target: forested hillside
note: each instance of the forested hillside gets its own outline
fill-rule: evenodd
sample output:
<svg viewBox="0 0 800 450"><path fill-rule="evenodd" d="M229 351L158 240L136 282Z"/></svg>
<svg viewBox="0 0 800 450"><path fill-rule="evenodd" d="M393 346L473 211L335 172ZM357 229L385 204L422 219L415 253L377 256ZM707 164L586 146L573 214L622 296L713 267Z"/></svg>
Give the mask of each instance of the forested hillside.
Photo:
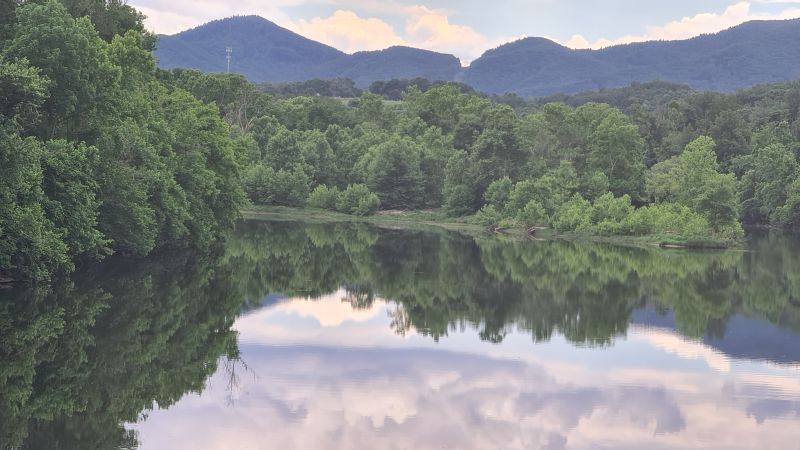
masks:
<svg viewBox="0 0 800 450"><path fill-rule="evenodd" d="M376 81L420 77L435 81L460 81L489 94L515 93L525 97L568 93L626 86L633 82L664 81L688 85L696 89L728 92L759 84L800 78L800 20L749 22L722 32L680 41L657 41L614 46L598 50L573 50L543 38L528 38L509 43L488 51L464 69L454 56L403 47L348 55L325 45L309 40L260 17L248 16L220 20L171 36L161 36L156 55L162 68L191 68L209 72L225 71L225 47L234 47L233 72L244 74L250 81L278 83L313 79L351 78L361 89Z"/></svg>
<svg viewBox="0 0 800 450"><path fill-rule="evenodd" d="M474 223L504 227L546 226L564 232L657 237L670 242L731 242L742 236L740 222L795 227L800 223L800 196L797 159L798 113L800 85L796 82L758 87L735 94L699 93L682 86L656 83L562 98L563 102L534 102L521 107L523 113L451 84L429 87L424 93L412 83L401 102L389 102L369 91L345 105L341 100L317 96L275 99L239 76L180 70L162 73L165 82L191 91L200 98L220 105L220 110L250 149L242 151L245 189L254 204L318 207L354 214L370 214L379 209L441 209L446 216L472 215ZM619 106L593 102L594 96Z"/></svg>
<svg viewBox="0 0 800 450"><path fill-rule="evenodd" d="M0 276L44 281L57 273L67 273L83 260L100 258L113 252L144 256L160 248L205 245L232 227L243 199L234 152L234 140L214 105L205 105L186 92L157 82L152 38L142 27L141 14L119 2L92 2L90 10L82 6L86 2L49 0L41 2L2 2L5 13L0 24L0 151ZM102 24L98 31L92 20Z"/></svg>
<svg viewBox="0 0 800 450"><path fill-rule="evenodd" d="M800 19L781 21L751 21L716 34L705 35L682 41L656 41L614 46L598 50L573 50L542 38L529 38L510 43L489 51L472 63L462 80L479 90L490 93L514 92L524 96L538 96L624 86L637 81L642 82L659 80L687 84L699 90L732 91L762 83L800 79Z"/></svg>
<svg viewBox="0 0 800 450"><path fill-rule="evenodd" d="M253 82L268 82L277 83L318 78L329 79L343 77L352 79L363 87L376 80L421 77L436 80L452 80L460 70L460 63L456 57L433 52L405 47L392 47L381 51L361 52L349 55L323 44L305 38L258 16L241 16L211 22L202 26L170 36L161 36L155 53L161 68L190 68L210 72L222 72L226 70L225 49L231 46L234 50L231 71L244 75Z"/></svg>

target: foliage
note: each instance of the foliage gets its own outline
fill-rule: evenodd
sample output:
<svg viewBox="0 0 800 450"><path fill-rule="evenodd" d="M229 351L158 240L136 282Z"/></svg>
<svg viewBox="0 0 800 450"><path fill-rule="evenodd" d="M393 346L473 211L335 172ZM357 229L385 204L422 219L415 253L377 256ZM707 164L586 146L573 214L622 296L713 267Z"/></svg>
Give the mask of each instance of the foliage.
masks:
<svg viewBox="0 0 800 450"><path fill-rule="evenodd" d="M245 169L243 176L246 191L251 201L256 204L265 205L303 206L308 198L310 180L301 167L296 166L293 170L281 169L276 171L272 167L257 163Z"/></svg>
<svg viewBox="0 0 800 450"><path fill-rule="evenodd" d="M337 201L339 196L339 190L335 187L329 188L325 185L319 185L309 194L308 201L308 207L331 210L335 210Z"/></svg>
<svg viewBox="0 0 800 450"><path fill-rule="evenodd" d="M592 207L591 203L584 199L580 194L576 193L566 202L559 206L554 215L553 220L553 224L554 228L560 231L587 231L591 225L592 213Z"/></svg>
<svg viewBox="0 0 800 450"><path fill-rule="evenodd" d="M668 180L667 186L653 189L663 193L667 200L673 201L686 206L705 217L714 233L719 233L731 227L735 228L739 227L738 218L737 183L734 174L723 174L718 172L717 158L714 152L715 141L708 137L700 137L689 144L660 180Z"/></svg>
<svg viewBox="0 0 800 450"><path fill-rule="evenodd" d="M506 205L508 203L509 197L514 186L510 178L508 177L503 177L503 178L493 181L488 187L484 195L487 205L492 205L502 210Z"/></svg>
<svg viewBox="0 0 800 450"><path fill-rule="evenodd" d="M244 199L232 137L217 108L205 105L183 90L168 88L157 81L151 36L142 33L142 15L118 1L83 2L49 0L41 2L22 2L14 11L13 36L5 42L0 57L0 87L5 101L0 109L0 155L4 172L0 187L3 204L0 214L0 273L39 282L72 269L76 260L101 258L112 252L144 256L160 247L206 246L231 229Z"/></svg>
<svg viewBox="0 0 800 450"><path fill-rule="evenodd" d="M344 191L340 192L336 201L336 210L343 213L364 216L374 214L380 206L380 199L375 193L371 192L367 186L362 184L349 185Z"/></svg>
<svg viewBox="0 0 800 450"><path fill-rule="evenodd" d="M424 195L423 175L420 169L420 150L407 140L398 138L393 138L388 141L374 148L374 153L368 166L367 184L373 192L377 193L384 207L394 209L414 209L424 205Z"/></svg>

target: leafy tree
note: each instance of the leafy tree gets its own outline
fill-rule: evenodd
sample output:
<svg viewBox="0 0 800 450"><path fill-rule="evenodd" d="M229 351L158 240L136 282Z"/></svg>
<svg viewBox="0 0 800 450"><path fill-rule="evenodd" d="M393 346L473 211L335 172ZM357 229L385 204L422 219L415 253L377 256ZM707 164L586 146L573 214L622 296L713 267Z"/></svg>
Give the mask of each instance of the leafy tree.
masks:
<svg viewBox="0 0 800 450"><path fill-rule="evenodd" d="M546 225L549 223L549 218L543 205L539 201L532 199L524 207L517 217L520 222L527 226Z"/></svg>
<svg viewBox="0 0 800 450"><path fill-rule="evenodd" d="M251 201L256 204L265 205L302 206L306 203L309 193L310 179L299 166L290 171L282 169L276 171L272 168L260 163L258 163L245 169L244 178L245 189Z"/></svg>
<svg viewBox="0 0 800 450"><path fill-rule="evenodd" d="M95 175L98 154L97 149L83 145L74 146L63 140L47 142L42 160L43 176L42 184L46 199L42 202L47 216L59 230L63 240L66 244L71 258L86 256L99 256L109 253L108 247L109 242L97 228L100 205L99 188Z"/></svg>
<svg viewBox="0 0 800 450"><path fill-rule="evenodd" d="M304 165L305 161L304 156L298 141L298 134L287 129L283 128L278 131L275 135L271 137L264 151L264 162L274 169L279 170L286 169L293 166Z"/></svg>
<svg viewBox="0 0 800 450"><path fill-rule="evenodd" d="M109 43L117 35L123 35L132 29L147 38L143 42L143 48L149 51L155 50L156 37L147 32L144 25L145 16L122 0L62 0L74 18L88 16L101 37Z"/></svg>
<svg viewBox="0 0 800 450"><path fill-rule="evenodd" d="M335 155L324 134L317 130L312 130L304 133L299 140L299 146L304 164L304 168L309 175L313 184L324 184L334 182L335 159Z"/></svg>
<svg viewBox="0 0 800 450"><path fill-rule="evenodd" d="M776 224L782 221L777 216L778 212L787 202L788 188L797 177L800 169L794 154L781 144L772 144L758 150L754 154L749 169L742 178L742 214L747 222L762 222L766 221Z"/></svg>
<svg viewBox="0 0 800 450"><path fill-rule="evenodd" d="M16 21L16 9L18 6L18 0L0 0L0 42L7 42L13 35L13 28ZM0 46L0 50L2 50L2 46Z"/></svg>
<svg viewBox="0 0 800 450"><path fill-rule="evenodd" d="M34 280L48 280L52 273L71 270L73 266L69 258L69 248L61 238L61 232L51 220L47 218L43 206L45 196L42 189L43 175L40 164L40 160L43 150L38 142L31 138L22 138L15 133L0 127L0 238L0 271L22 276Z"/></svg>
<svg viewBox="0 0 800 450"><path fill-rule="evenodd" d="M29 63L40 70L40 74L50 80L48 97L42 107L42 122L37 134L43 138L62 137L90 140L94 139L104 117L114 113L110 108L113 104L114 86L121 74L120 69L111 64L106 52L107 44L101 40L88 18L73 19L58 0L48 0L42 3L26 2L17 9L17 32L6 48L8 58L26 58Z"/></svg>
<svg viewBox="0 0 800 450"><path fill-rule="evenodd" d="M470 157L474 172L475 180L473 181L478 197L482 198L486 189L492 181L506 176L516 178L527 154L520 148L516 126L517 122L516 115L510 107L504 106L499 106L490 110L487 114L485 127L473 145L470 151Z"/></svg>
<svg viewBox="0 0 800 450"><path fill-rule="evenodd" d="M589 200L593 200L610 191L610 183L607 175L602 172L599 171L588 174L586 174L579 179L579 186L578 188L583 197Z"/></svg>
<svg viewBox="0 0 800 450"><path fill-rule="evenodd" d="M785 204L778 209L774 215L776 223L782 226L796 228L800 225L800 175L787 187L787 198Z"/></svg>
<svg viewBox="0 0 800 450"><path fill-rule="evenodd" d="M495 206L500 211L504 210L509 199L511 192L514 187L513 183L509 177L503 177L503 178L493 181L487 189L484 195L487 204Z"/></svg>
<svg viewBox="0 0 800 450"><path fill-rule="evenodd" d="M340 192L336 202L336 209L341 212L351 214L364 216L374 214L380 206L380 199L376 194L371 192L367 186L362 184L355 184L347 187L344 191Z"/></svg>
<svg viewBox="0 0 800 450"><path fill-rule="evenodd" d="M553 217L553 226L560 231L584 231L588 230L591 224L592 212L592 205L579 194L576 193L566 202L559 207Z"/></svg>
<svg viewBox="0 0 800 450"><path fill-rule="evenodd" d="M448 160L445 172L445 178L443 190L444 208L447 213L453 216L461 216L473 211L475 197L470 176L471 170L467 153L463 151L458 151Z"/></svg>
<svg viewBox="0 0 800 450"><path fill-rule="evenodd" d="M601 196L595 200L592 206L591 219L593 226L600 234L613 235L623 235L629 233L624 224L633 213L635 208L631 205L631 198L627 194L621 197L616 197L610 192Z"/></svg>
<svg viewBox="0 0 800 450"><path fill-rule="evenodd" d="M339 194L339 190L335 187L329 188L325 185L319 185L309 194L308 201L308 206L315 208L332 210L336 210L336 204Z"/></svg>
<svg viewBox="0 0 800 450"><path fill-rule="evenodd" d="M640 135L636 126L619 111L614 111L602 119L590 137L589 151L586 164L588 168L601 171L606 175L609 181L609 189L616 195L629 194L637 198L643 194L644 188L644 142Z"/></svg>
<svg viewBox="0 0 800 450"><path fill-rule="evenodd" d="M686 206L705 217L714 232L720 233L727 230L736 235L741 235L741 228L738 222L738 209L736 181L734 174L723 174L718 172L718 168L713 139L706 137L700 137L688 145L678 159L667 166L668 171L660 170L665 175L651 179L650 188L653 193Z"/></svg>
<svg viewBox="0 0 800 450"><path fill-rule="evenodd" d="M0 92L3 92L3 101L0 105L0 118L4 125L11 126L22 131L30 131L38 123L40 116L40 109L48 95L48 80L40 75L38 69L30 66L25 59L12 62L0 61Z"/></svg>
<svg viewBox="0 0 800 450"><path fill-rule="evenodd" d="M381 203L385 208L404 209L413 209L423 205L424 181L420 166L420 150L408 140L394 136L388 141L374 148L374 156L369 164L367 179L369 188L379 196Z"/></svg>

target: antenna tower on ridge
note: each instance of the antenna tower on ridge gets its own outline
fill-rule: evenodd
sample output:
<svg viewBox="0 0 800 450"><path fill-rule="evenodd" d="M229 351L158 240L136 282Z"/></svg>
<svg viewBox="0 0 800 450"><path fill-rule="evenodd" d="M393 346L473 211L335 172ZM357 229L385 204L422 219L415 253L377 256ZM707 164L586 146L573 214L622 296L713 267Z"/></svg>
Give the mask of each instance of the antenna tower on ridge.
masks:
<svg viewBox="0 0 800 450"><path fill-rule="evenodd" d="M230 67L232 56L233 48L231 47L226 47L226 53L227 69L227 73L230 73Z"/></svg>

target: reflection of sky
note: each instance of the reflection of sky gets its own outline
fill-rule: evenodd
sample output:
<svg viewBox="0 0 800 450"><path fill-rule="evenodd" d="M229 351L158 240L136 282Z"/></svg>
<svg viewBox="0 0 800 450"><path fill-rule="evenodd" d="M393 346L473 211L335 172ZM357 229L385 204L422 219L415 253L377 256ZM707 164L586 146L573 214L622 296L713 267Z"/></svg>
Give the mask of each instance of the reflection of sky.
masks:
<svg viewBox="0 0 800 450"><path fill-rule="evenodd" d="M556 336L548 343L534 345L530 336L512 331L500 346L480 341L474 330L454 331L437 343L412 331L399 338L389 326L394 305L377 300L370 309L354 311L339 293L316 301L288 300L248 314L236 321L243 361L232 370L221 369L210 381L203 395L190 395L168 410L152 412L144 422L135 426L143 448L230 449L334 449L415 448L649 449L700 448L745 449L796 448L800 439L800 368L732 358L702 343L689 341L667 330L634 326L609 349L579 348Z"/></svg>

